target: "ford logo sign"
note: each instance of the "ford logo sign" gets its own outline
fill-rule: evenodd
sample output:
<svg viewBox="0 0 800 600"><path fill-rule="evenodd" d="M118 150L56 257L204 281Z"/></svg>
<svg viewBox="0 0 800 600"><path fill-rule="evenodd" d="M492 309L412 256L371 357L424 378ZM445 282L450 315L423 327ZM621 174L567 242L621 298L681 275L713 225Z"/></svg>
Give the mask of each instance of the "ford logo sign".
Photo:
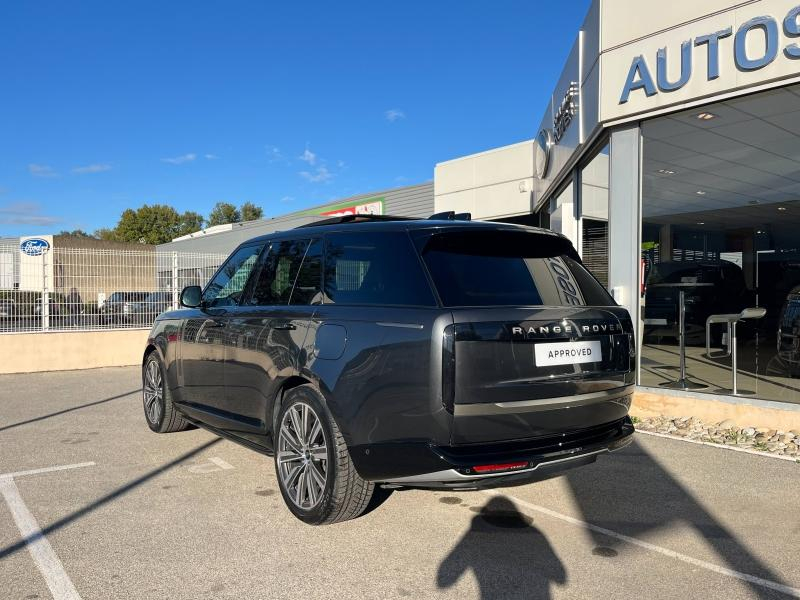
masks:
<svg viewBox="0 0 800 600"><path fill-rule="evenodd" d="M50 244L47 240L40 238L29 238L20 243L20 251L29 256L39 256L46 253L50 248Z"/></svg>

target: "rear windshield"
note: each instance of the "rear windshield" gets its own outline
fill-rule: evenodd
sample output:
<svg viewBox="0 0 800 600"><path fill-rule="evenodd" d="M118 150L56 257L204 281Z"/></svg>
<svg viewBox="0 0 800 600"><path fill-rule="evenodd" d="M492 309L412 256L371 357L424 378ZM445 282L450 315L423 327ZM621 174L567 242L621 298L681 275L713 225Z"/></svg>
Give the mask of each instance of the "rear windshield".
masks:
<svg viewBox="0 0 800 600"><path fill-rule="evenodd" d="M502 231L476 232L443 233L432 236L423 249L422 255L444 306L449 307L484 306L614 306L614 301L598 281L580 264L574 251L568 241L557 237L525 232Z"/></svg>

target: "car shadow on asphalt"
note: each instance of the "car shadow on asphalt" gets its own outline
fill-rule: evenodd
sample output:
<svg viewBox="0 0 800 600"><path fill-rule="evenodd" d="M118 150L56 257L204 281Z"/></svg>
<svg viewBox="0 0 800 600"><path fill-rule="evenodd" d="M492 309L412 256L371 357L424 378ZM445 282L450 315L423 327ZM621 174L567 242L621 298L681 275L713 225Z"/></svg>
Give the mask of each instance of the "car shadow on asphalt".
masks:
<svg viewBox="0 0 800 600"><path fill-rule="evenodd" d="M692 527L729 569L786 586L780 574L773 571L738 539L736 534L718 521L691 492L673 477L635 440L629 447L588 467L569 471L565 476L585 522L631 537L647 541L657 532L680 526ZM745 580L753 597L762 599L785 598L783 594L752 581ZM596 545L613 549L626 545L623 541L589 530ZM693 467L702 471L704 465L700 464ZM680 553L682 548L670 548Z"/></svg>
<svg viewBox="0 0 800 600"><path fill-rule="evenodd" d="M41 416L14 423L8 425L0 426L0 432L44 420L64 414L75 411L99 405L130 396L142 390L138 388L133 390L107 398L68 408Z"/></svg>
<svg viewBox="0 0 800 600"><path fill-rule="evenodd" d="M510 499L502 496L495 496L473 517L469 529L439 566L436 583L440 589L451 588L467 571L472 571L478 583L481 599L518 598L545 600L551 598L551 584L564 585L567 581L567 575L563 565L544 534L532 525L532 519L521 513Z"/></svg>
<svg viewBox="0 0 800 600"><path fill-rule="evenodd" d="M41 532L4 547L0 548L0 560L25 548L26 545L57 531L103 506L114 501L168 470L195 456L207 449L223 441L222 438L215 438L157 467L119 487L89 504L65 516L42 529Z"/></svg>

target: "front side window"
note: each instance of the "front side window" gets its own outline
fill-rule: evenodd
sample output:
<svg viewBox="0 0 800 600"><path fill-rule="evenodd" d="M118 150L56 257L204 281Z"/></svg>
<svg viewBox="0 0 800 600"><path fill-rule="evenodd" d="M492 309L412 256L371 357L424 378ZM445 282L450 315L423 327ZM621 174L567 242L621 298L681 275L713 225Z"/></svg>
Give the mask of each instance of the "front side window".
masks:
<svg viewBox="0 0 800 600"><path fill-rule="evenodd" d="M330 234L326 237L324 290L327 302L342 304L402 306L436 306L435 300L409 238L405 232L355 232Z"/></svg>
<svg viewBox="0 0 800 600"><path fill-rule="evenodd" d="M248 279L256 263L262 248L263 244L240 247L227 261L208 285L203 294L204 304L209 307L230 306L238 304Z"/></svg>
<svg viewBox="0 0 800 600"><path fill-rule="evenodd" d="M524 232L498 231L444 233L433 235L424 247L422 255L444 306L448 307L497 306L613 306L614 302L596 279L589 274L576 258L570 243L562 238Z"/></svg>
<svg viewBox="0 0 800 600"><path fill-rule="evenodd" d="M310 240L288 240L273 243L267 256L259 275L249 304L262 306L279 305L285 305L289 303L297 275L309 244Z"/></svg>

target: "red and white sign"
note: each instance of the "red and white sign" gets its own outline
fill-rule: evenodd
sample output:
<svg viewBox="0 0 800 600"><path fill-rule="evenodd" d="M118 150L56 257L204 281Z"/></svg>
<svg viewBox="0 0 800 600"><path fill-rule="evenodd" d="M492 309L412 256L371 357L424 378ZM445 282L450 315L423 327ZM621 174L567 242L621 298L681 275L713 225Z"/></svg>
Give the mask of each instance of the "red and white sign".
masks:
<svg viewBox="0 0 800 600"><path fill-rule="evenodd" d="M381 215L383 210L383 202L379 201L376 201L363 204L344 207L330 211L320 213L320 215L334 217L350 215L364 214Z"/></svg>

